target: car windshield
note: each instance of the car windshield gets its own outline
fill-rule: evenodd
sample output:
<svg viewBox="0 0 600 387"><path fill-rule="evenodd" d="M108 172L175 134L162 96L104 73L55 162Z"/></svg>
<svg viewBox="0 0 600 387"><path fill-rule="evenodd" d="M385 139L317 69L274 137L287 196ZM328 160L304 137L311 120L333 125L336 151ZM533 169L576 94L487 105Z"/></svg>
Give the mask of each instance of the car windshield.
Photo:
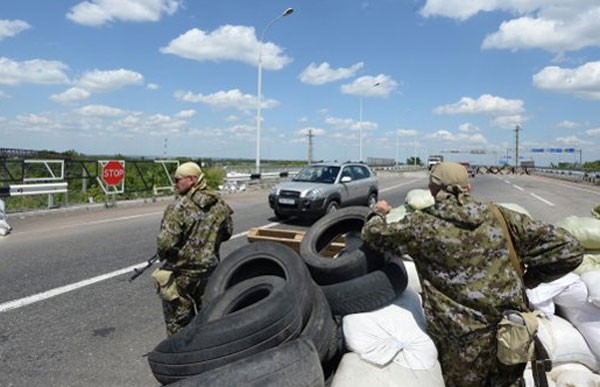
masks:
<svg viewBox="0 0 600 387"><path fill-rule="evenodd" d="M334 183L339 172L340 168L339 166L311 166L302 169L292 180L298 182L314 182L330 184Z"/></svg>

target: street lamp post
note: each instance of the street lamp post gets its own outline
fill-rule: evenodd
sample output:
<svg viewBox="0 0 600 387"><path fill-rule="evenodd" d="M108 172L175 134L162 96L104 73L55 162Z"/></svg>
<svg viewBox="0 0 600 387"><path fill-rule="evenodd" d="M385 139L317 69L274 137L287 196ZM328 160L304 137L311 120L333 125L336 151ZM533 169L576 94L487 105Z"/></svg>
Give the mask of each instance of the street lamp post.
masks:
<svg viewBox="0 0 600 387"><path fill-rule="evenodd" d="M284 12L267 24L262 33L259 43L258 68L257 95L257 114L256 121L257 119L256 158L256 173L259 174L260 172L260 141L261 123L262 119L261 115L262 95L262 49L264 37L266 33L270 26L280 19L293 13L293 8L287 8Z"/></svg>
<svg viewBox="0 0 600 387"><path fill-rule="evenodd" d="M363 95L361 95L360 98L359 119L359 161L362 162L363 160ZM372 88L376 87L380 85L380 82L376 82L375 84L371 85L369 89L366 90L368 91Z"/></svg>

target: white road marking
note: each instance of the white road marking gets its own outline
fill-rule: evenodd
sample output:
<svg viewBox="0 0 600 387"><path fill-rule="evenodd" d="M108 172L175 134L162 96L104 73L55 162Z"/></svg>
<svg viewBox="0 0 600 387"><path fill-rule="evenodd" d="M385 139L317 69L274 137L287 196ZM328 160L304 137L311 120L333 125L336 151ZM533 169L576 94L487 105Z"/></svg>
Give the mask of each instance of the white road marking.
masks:
<svg viewBox="0 0 600 387"><path fill-rule="evenodd" d="M408 181L408 182L403 183L396 185L383 189L380 190L380 192L384 192L395 189L396 188L413 183L417 181L425 179L425 176L424 178L420 178Z"/></svg>
<svg viewBox="0 0 600 387"><path fill-rule="evenodd" d="M521 191L526 191L521 187L513 184L513 187Z"/></svg>
<svg viewBox="0 0 600 387"><path fill-rule="evenodd" d="M122 269L64 286L53 289L30 296L0 304L0 313L15 309L57 296L102 281L127 273L132 274L133 270L146 266L147 262L143 262ZM249 231L245 231L234 235L229 239L231 240L239 238L247 235ZM281 223L271 223L261 227L262 228L271 228ZM116 218L121 220L143 216L142 215L128 217ZM102 221L91 222L86 224L95 223L101 223L109 220L100 220Z"/></svg>
<svg viewBox="0 0 600 387"><path fill-rule="evenodd" d="M554 203L551 202L533 193L530 193L531 196L547 204L552 207L554 206Z"/></svg>

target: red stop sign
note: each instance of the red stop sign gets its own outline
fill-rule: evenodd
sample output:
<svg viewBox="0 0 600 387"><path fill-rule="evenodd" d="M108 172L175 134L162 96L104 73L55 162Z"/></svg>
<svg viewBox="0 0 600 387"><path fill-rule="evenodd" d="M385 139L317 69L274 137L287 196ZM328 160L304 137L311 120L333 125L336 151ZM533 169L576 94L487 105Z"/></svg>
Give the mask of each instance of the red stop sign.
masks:
<svg viewBox="0 0 600 387"><path fill-rule="evenodd" d="M102 172L102 178L106 184L112 186L117 185L121 183L124 177L125 173L123 165L117 161L110 161L104 165Z"/></svg>

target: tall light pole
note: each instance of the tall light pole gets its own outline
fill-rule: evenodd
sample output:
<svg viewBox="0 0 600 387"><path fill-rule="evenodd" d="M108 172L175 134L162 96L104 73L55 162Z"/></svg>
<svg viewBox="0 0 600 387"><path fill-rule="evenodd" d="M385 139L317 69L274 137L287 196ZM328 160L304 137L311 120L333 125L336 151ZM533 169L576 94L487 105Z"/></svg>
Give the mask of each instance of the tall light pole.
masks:
<svg viewBox="0 0 600 387"><path fill-rule="evenodd" d="M270 26L280 19L293 13L293 8L287 8L284 12L267 24L262 33L259 43L258 67L257 96L257 127L256 150L256 173L259 174L260 172L260 141L261 123L262 119L261 116L262 94L262 49L264 37L266 33Z"/></svg>
<svg viewBox="0 0 600 387"><path fill-rule="evenodd" d="M363 95L361 95L360 98L359 119L359 161L362 162L363 160ZM376 83L370 86L367 90L368 91L372 88L376 87L380 85L380 82L376 82Z"/></svg>

